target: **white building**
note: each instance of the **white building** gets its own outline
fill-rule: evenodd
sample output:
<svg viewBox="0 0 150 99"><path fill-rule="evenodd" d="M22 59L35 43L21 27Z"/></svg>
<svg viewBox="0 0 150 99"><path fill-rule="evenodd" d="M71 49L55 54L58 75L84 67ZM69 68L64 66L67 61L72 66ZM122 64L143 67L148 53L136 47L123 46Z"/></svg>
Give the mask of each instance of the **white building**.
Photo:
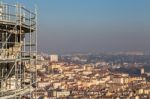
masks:
<svg viewBox="0 0 150 99"><path fill-rule="evenodd" d="M49 81L39 81L38 83L38 87L41 88L43 88L51 84L50 83Z"/></svg>
<svg viewBox="0 0 150 99"><path fill-rule="evenodd" d="M66 90L62 91L54 91L53 93L54 97L60 98L61 97L65 97L70 95L70 91L64 91Z"/></svg>
<svg viewBox="0 0 150 99"><path fill-rule="evenodd" d="M130 82L128 81L130 80L126 77L113 77L112 81L114 82L112 83L123 84Z"/></svg>
<svg viewBox="0 0 150 99"><path fill-rule="evenodd" d="M58 62L58 55L50 55L50 62Z"/></svg>
<svg viewBox="0 0 150 99"><path fill-rule="evenodd" d="M141 74L144 74L144 68L141 68Z"/></svg>

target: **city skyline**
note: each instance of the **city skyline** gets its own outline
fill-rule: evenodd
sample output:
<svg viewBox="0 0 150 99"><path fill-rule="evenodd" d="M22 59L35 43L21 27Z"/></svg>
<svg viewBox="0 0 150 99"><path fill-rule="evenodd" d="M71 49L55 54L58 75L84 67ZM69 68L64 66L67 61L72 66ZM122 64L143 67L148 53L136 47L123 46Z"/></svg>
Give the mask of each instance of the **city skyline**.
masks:
<svg viewBox="0 0 150 99"><path fill-rule="evenodd" d="M150 49L149 45L150 39L150 21L149 19L150 15L149 11L150 7L150 1L146 0L106 0L42 0L6 0L8 1L0 0L0 99L150 99Z"/></svg>
<svg viewBox="0 0 150 99"><path fill-rule="evenodd" d="M7 2L17 2L25 4L25 6L34 7L29 5L37 5L38 11L38 22L39 26L38 33L38 48L40 52L53 53L70 53L79 52L83 53L96 52L102 52L125 51L141 51L150 52L149 41L150 43L150 19L149 21L150 13L149 14L150 5L149 7L150 1L148 0L123 0L125 1L111 0L76 0L72 1L68 0L63 1L59 0L45 0L44 2L40 0L7 0Z"/></svg>

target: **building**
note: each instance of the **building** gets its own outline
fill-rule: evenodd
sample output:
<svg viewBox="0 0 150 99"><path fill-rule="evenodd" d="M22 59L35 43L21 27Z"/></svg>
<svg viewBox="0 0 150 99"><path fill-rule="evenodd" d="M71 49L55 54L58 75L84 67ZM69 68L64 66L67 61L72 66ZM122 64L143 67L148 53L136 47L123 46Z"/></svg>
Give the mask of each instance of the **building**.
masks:
<svg viewBox="0 0 150 99"><path fill-rule="evenodd" d="M141 75L144 74L144 68L141 68L140 73L141 71Z"/></svg>
<svg viewBox="0 0 150 99"><path fill-rule="evenodd" d="M128 77L123 77L115 76L117 77L113 77L112 81L115 83L120 84L125 84L129 82L129 81Z"/></svg>
<svg viewBox="0 0 150 99"><path fill-rule="evenodd" d="M55 91L53 92L53 96L59 98L65 97L70 95L70 91L63 90L61 91Z"/></svg>
<svg viewBox="0 0 150 99"><path fill-rule="evenodd" d="M50 62L58 62L58 55L54 54L56 55L52 54L54 55L50 55Z"/></svg>

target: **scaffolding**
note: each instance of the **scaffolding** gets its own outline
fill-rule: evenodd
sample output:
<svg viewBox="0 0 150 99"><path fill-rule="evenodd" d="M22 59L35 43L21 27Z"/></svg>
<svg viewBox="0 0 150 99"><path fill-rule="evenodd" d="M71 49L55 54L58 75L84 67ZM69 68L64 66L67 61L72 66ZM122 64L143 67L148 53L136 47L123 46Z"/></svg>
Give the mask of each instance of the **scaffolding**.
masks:
<svg viewBox="0 0 150 99"><path fill-rule="evenodd" d="M37 76L36 63L37 43L37 17L36 10L33 12L27 9L23 6L21 4L11 5L4 3L0 3L0 99L19 99L25 97L34 99L33 98L33 93L32 95L33 90L36 90L36 74ZM34 98L36 98L35 95Z"/></svg>

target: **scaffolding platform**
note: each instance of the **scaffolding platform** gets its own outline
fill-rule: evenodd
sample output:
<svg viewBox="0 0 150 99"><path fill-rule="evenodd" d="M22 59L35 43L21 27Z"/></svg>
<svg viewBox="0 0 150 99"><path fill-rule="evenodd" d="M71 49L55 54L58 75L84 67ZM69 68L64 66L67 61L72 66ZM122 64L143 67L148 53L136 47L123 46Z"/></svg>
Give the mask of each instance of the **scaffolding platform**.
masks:
<svg viewBox="0 0 150 99"><path fill-rule="evenodd" d="M4 3L0 3L0 99L20 99L25 95L30 96L28 97L32 98L32 91L37 89L31 85L35 84L36 85L37 72L36 67L37 45L37 17L36 10L32 12L24 7L23 5L19 4L12 5ZM28 82L29 83L28 87L24 86L24 82L28 79L26 78L30 78Z"/></svg>

